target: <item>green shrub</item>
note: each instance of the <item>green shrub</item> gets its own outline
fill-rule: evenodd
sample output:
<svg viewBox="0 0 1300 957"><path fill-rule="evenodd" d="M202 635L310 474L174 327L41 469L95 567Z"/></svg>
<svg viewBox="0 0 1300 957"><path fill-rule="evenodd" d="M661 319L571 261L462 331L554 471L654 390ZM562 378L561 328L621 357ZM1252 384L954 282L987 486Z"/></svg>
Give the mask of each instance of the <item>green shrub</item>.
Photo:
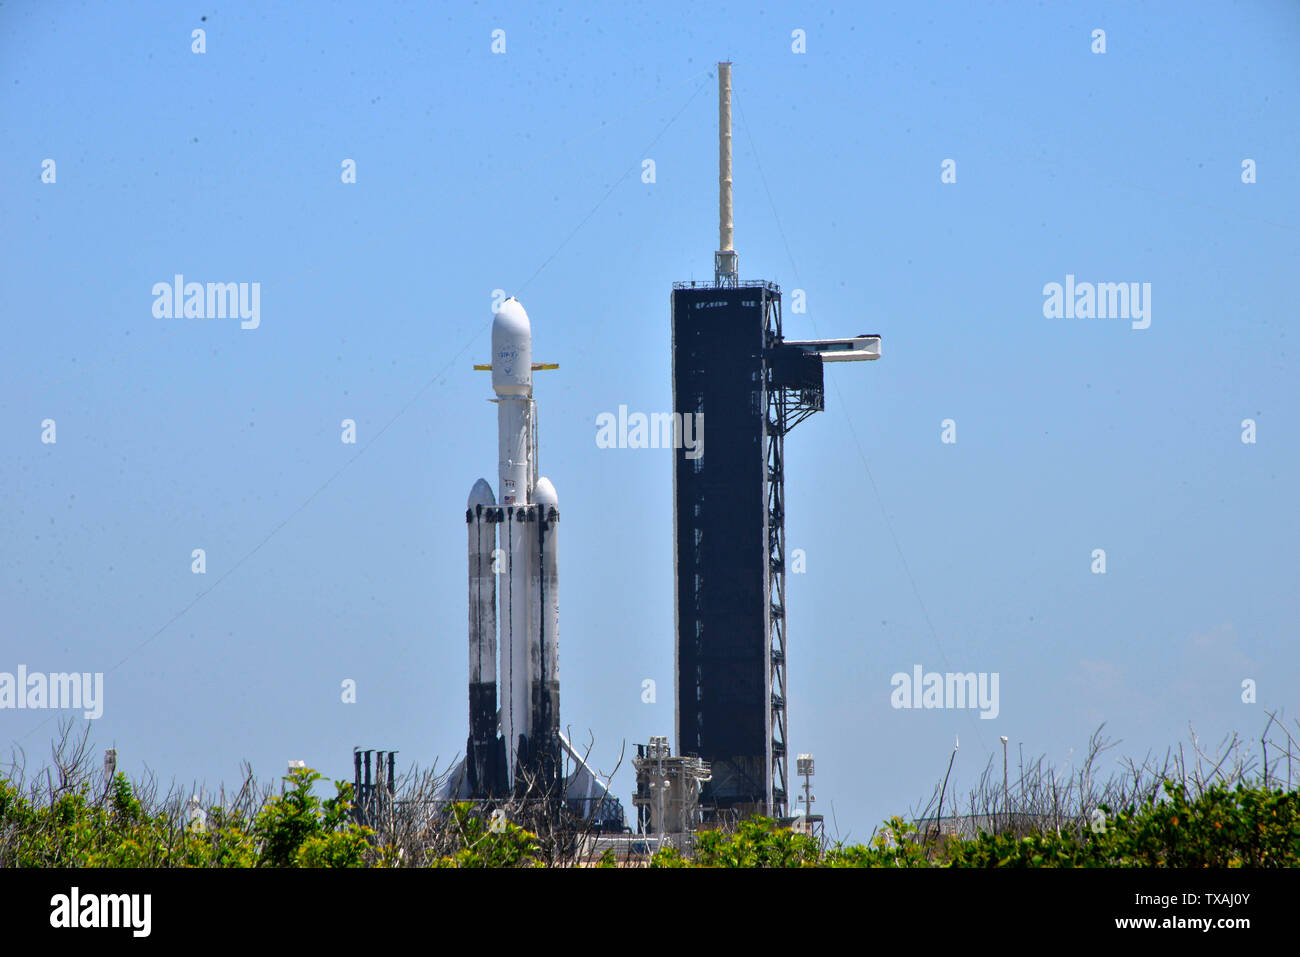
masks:
<svg viewBox="0 0 1300 957"><path fill-rule="evenodd" d="M493 831L491 825L473 813L473 804L460 802L450 806L449 829L459 847L452 855L441 858L434 866L471 868L526 867L539 865L539 843L536 835L507 821L499 831Z"/></svg>
<svg viewBox="0 0 1300 957"><path fill-rule="evenodd" d="M946 852L951 867L1177 867L1181 868L1300 867L1300 791L1287 792L1259 787L1212 785L1193 801L1188 801L1183 785L1167 780L1164 785L1167 801L1149 800L1141 806L1127 808L1111 817L1109 808L1101 808L1109 816L1100 832L1084 831L1082 836L1043 834L1018 839L1008 835L987 835L950 845Z"/></svg>
<svg viewBox="0 0 1300 957"><path fill-rule="evenodd" d="M353 785L342 781L335 782L337 796L323 801L311 793L311 785L323 776L311 769L295 768L286 779L291 785L283 795L271 798L253 822L253 833L259 844L258 866L276 867L361 867L373 831L351 821L351 797Z"/></svg>

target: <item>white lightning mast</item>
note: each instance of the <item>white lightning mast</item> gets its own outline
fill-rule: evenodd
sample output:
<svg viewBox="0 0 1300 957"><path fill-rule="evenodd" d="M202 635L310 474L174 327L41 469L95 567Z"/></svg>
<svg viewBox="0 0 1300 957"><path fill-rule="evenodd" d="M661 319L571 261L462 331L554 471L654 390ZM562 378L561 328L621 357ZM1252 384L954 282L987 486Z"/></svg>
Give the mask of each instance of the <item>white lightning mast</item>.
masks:
<svg viewBox="0 0 1300 957"><path fill-rule="evenodd" d="M715 254L715 285L735 286L738 281L738 265L734 244L732 160L731 87L731 62L719 62L718 66L719 112L719 250Z"/></svg>

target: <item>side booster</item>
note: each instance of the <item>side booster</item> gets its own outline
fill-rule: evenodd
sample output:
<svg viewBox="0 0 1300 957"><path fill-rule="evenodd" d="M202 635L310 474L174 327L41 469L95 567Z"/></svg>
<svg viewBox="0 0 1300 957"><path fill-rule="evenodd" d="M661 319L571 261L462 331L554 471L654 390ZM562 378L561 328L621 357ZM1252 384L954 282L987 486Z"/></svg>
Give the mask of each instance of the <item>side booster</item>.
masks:
<svg viewBox="0 0 1300 957"><path fill-rule="evenodd" d="M469 785L474 797L486 798L528 793L555 794L561 786L558 654L558 497L549 479L537 476L536 406L532 396L532 371L543 366L532 364L530 323L521 303L510 297L493 317L492 360L490 367L497 408L499 449L499 500L486 480L480 478L472 487L467 508L469 591L469 734L466 763Z"/></svg>

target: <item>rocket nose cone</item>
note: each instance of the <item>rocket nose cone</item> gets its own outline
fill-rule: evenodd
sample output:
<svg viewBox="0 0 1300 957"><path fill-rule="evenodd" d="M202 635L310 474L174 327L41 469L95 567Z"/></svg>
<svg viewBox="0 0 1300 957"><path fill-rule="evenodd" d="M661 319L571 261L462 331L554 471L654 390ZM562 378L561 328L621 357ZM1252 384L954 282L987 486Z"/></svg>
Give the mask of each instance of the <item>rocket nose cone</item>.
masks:
<svg viewBox="0 0 1300 957"><path fill-rule="evenodd" d="M476 481L471 490L468 500L468 507L472 510L476 505L492 506L496 504L494 493L489 483L485 479L481 478Z"/></svg>
<svg viewBox="0 0 1300 957"><path fill-rule="evenodd" d="M533 503L544 506L558 507L558 498L555 488L548 478L541 477L536 480L533 493Z"/></svg>
<svg viewBox="0 0 1300 957"><path fill-rule="evenodd" d="M494 315L493 330L494 335L504 334L514 337L522 335L526 336L530 334L530 322L528 316L521 303L513 296L504 301Z"/></svg>

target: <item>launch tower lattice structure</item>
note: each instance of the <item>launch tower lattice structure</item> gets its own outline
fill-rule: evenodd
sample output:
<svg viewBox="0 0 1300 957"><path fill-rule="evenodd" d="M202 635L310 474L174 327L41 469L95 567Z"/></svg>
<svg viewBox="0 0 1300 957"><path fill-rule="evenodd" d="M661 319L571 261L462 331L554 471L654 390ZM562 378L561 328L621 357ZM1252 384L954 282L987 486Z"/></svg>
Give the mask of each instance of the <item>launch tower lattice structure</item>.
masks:
<svg viewBox="0 0 1300 957"><path fill-rule="evenodd" d="M769 281L739 281L733 243L730 64L719 63L719 248L714 255L714 282L675 282L671 295L674 417L697 416L695 434L708 439L693 449L679 446L674 452L675 642L675 727L679 754L708 761L712 776L700 797L706 815L724 812L786 817L788 805L787 636L784 437L799 423L824 408L823 362L879 359L880 336L794 341L784 339L780 287Z"/></svg>

